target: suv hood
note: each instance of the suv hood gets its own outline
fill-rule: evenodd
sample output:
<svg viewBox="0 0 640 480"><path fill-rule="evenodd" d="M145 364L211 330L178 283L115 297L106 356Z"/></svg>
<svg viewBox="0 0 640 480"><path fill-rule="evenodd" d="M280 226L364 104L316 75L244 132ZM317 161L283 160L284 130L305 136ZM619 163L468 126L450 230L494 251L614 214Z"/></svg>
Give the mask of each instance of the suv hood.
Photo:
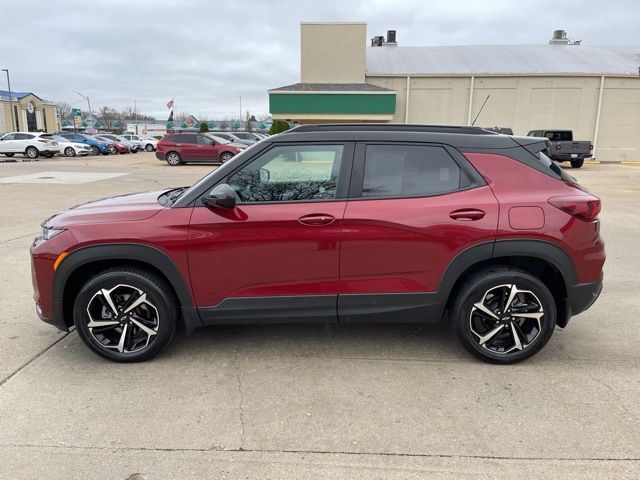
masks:
<svg viewBox="0 0 640 480"><path fill-rule="evenodd" d="M157 191L116 196L83 204L73 207L50 218L45 222L52 227L67 227L73 225L117 222L138 221L150 218L164 208L158 201L158 197L168 190Z"/></svg>

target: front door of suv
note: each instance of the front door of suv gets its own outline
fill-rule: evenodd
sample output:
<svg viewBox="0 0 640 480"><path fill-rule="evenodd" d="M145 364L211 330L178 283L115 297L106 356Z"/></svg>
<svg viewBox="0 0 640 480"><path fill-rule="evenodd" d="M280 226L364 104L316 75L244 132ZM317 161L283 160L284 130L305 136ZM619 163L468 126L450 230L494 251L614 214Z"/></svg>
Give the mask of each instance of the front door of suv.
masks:
<svg viewBox="0 0 640 480"><path fill-rule="evenodd" d="M455 256L470 246L487 242L489 247L496 235L499 205L490 188L460 153L449 147L426 144L357 144L349 200L344 216L340 260L339 317L341 321L377 320L382 321L425 321L444 271Z"/></svg>
<svg viewBox="0 0 640 480"><path fill-rule="evenodd" d="M236 191L238 203L235 208L207 207L197 202L192 214L189 231L189 264L194 297L205 324L236 322L297 320L314 321L337 321L336 309L339 261L339 242L354 144L338 142L327 144L275 144L258 153L219 183L227 183Z"/></svg>

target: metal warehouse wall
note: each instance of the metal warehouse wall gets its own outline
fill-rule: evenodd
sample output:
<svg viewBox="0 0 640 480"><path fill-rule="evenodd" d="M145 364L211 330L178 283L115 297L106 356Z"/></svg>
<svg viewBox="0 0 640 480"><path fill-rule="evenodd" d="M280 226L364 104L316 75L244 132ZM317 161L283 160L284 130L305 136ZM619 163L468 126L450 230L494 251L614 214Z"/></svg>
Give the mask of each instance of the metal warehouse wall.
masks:
<svg viewBox="0 0 640 480"><path fill-rule="evenodd" d="M472 120L489 94L489 100L475 124L486 127L498 126L512 128L515 134L524 135L532 129L572 129L576 140L590 140L596 144L595 156L602 161L640 160L640 78L630 77L605 77L597 141L595 141L596 120L601 77L520 76L498 77L457 77L410 77L408 111L407 116L407 77L366 76L367 82L397 91L396 113L392 121L400 123L467 124L470 116ZM468 108L470 98L472 102L471 113ZM473 92L469 91L473 82Z"/></svg>

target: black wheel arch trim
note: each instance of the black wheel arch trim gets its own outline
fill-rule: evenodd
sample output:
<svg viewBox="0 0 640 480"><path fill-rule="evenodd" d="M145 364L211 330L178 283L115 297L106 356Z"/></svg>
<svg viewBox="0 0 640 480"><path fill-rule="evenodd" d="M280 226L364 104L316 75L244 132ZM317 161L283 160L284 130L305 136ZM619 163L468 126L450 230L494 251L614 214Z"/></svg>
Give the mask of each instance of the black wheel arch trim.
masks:
<svg viewBox="0 0 640 480"><path fill-rule="evenodd" d="M79 268L94 262L105 261L132 260L150 265L160 271L165 277L175 292L178 298L186 331L190 334L194 329L202 326L202 322L195 306L188 283L174 262L167 254L155 247L143 244L116 243L114 244L103 244L87 246L73 251L61 262L55 274L53 284L53 317L58 323L68 325L67 319L64 319L64 291L70 277Z"/></svg>

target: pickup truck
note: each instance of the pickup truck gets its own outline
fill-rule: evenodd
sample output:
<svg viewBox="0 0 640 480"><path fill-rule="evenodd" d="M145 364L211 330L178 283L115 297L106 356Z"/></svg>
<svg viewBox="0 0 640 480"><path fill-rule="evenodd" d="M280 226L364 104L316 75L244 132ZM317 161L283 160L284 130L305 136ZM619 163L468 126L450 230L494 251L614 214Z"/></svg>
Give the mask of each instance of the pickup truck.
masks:
<svg viewBox="0 0 640 480"><path fill-rule="evenodd" d="M572 168L578 168L582 167L585 158L592 157L593 144L589 141L573 141L573 134L571 130L533 130L528 132L528 136L547 138L551 142L550 153L551 159L559 162L570 161Z"/></svg>

